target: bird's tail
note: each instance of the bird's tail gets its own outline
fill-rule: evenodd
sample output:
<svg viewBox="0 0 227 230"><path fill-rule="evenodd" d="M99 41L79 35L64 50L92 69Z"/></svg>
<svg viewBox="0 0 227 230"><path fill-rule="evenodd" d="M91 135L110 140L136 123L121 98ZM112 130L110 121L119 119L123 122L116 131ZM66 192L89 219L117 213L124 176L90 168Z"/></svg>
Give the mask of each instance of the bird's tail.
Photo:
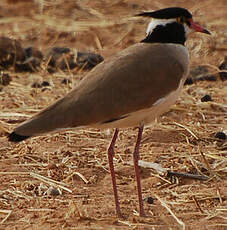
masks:
<svg viewBox="0 0 227 230"><path fill-rule="evenodd" d="M30 137L31 136L25 136L18 134L14 131L11 133L10 133L8 137L9 141L14 142L19 142L24 140Z"/></svg>
<svg viewBox="0 0 227 230"><path fill-rule="evenodd" d="M54 131L60 129L70 128L71 124L72 117L69 112L70 108L70 105L61 102L65 99L61 99L56 103L52 105L35 116L29 120L23 123L19 126L13 130L13 131L8 137L9 141L14 142L19 142L24 140L30 137Z"/></svg>

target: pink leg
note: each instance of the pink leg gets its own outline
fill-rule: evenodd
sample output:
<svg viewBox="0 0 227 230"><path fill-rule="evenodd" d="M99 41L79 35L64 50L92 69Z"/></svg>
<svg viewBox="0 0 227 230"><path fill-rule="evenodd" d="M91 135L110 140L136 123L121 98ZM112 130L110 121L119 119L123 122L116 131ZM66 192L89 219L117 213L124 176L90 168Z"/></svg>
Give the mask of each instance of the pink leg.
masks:
<svg viewBox="0 0 227 230"><path fill-rule="evenodd" d="M115 202L116 212L118 217L121 217L120 207L119 202L117 189L116 178L114 168L113 162L114 152L114 148L115 144L118 134L119 131L120 130L116 129L115 130L112 140L108 149L108 155L109 167L112 179L112 183L113 187Z"/></svg>
<svg viewBox="0 0 227 230"><path fill-rule="evenodd" d="M139 154L139 147L141 142L142 136L144 125L143 125L139 127L138 135L134 151L133 155L134 165L135 174L137 183L137 187L139 203L139 210L140 216L145 216L145 214L143 204L141 188L140 175L138 163L139 159L140 159Z"/></svg>

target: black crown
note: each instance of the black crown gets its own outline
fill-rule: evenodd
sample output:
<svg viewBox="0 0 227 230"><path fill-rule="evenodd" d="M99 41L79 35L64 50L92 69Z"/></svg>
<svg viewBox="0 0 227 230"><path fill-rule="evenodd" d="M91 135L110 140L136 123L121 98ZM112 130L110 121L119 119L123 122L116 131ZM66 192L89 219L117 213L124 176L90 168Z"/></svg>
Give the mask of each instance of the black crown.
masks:
<svg viewBox="0 0 227 230"><path fill-rule="evenodd" d="M191 13L187 10L183 8L177 7L169 7L171 8L166 8L155 11L149 12L143 12L139 14L138 14L134 16L139 16L150 17L158 19L168 19L180 17L192 18L192 17Z"/></svg>

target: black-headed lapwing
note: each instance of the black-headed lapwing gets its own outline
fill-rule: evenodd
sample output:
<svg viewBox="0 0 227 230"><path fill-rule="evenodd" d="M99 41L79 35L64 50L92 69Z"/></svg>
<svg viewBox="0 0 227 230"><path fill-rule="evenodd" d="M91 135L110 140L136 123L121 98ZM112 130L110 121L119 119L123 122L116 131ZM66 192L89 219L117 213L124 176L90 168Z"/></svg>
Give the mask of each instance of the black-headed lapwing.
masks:
<svg viewBox="0 0 227 230"><path fill-rule="evenodd" d="M108 149L108 157L113 186L117 216L121 216L117 190L115 173L113 163L114 147L119 128L130 127L138 127L139 131L133 155L135 172L137 184L139 201L139 212L141 216L145 215L144 210L142 196L138 162L139 158L139 148L144 127L151 122L158 116L168 110L170 106L174 104L178 97L186 79L189 67L189 56L187 48L185 46L185 42L189 34L193 32L200 32L209 34L209 32L193 21L191 13L187 9L176 7L172 7L150 12L144 12L137 15L138 16L151 17L152 19L148 26L147 31L146 38L139 43L125 49L96 66L92 71L88 73L78 86L64 97L19 126L9 136L9 140L15 142L19 142L28 138L54 131L71 128L92 127L101 128L115 128L114 136Z"/></svg>

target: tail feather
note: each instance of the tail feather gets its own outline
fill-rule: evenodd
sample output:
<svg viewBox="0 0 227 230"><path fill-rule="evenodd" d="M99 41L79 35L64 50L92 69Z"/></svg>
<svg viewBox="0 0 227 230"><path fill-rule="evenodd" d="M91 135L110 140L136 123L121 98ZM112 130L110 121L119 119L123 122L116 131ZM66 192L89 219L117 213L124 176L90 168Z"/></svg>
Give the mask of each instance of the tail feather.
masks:
<svg viewBox="0 0 227 230"><path fill-rule="evenodd" d="M31 136L26 136L20 135L14 132L13 131L10 135L9 133L8 139L9 141L14 142L20 142L30 137Z"/></svg>
<svg viewBox="0 0 227 230"><path fill-rule="evenodd" d="M19 142L24 140L30 137L36 136L50 132L52 132L59 129L63 129L71 127L72 121L75 117L74 118L74 113L70 113L71 108L71 104L69 103L64 103L65 98L61 99L55 103L23 123L14 129L12 133L8 136L9 141L15 142Z"/></svg>

